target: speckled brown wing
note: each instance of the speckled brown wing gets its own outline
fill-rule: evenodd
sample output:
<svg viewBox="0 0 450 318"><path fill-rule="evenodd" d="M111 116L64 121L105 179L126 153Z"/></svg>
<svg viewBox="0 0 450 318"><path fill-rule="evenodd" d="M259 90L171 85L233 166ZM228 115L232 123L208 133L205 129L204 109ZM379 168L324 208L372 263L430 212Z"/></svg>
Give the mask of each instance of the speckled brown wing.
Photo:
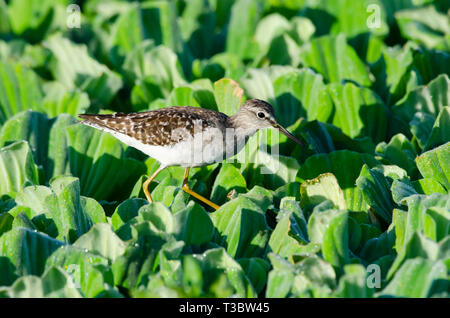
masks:
<svg viewBox="0 0 450 318"><path fill-rule="evenodd" d="M189 135L194 135L194 133L211 126L225 126L228 118L225 114L206 109L186 106L175 106L146 112L132 113L127 114L119 113L103 115L87 114L78 116L83 119L82 123L101 129L107 129L127 135L149 145L156 145L160 146L171 145L181 141Z"/></svg>

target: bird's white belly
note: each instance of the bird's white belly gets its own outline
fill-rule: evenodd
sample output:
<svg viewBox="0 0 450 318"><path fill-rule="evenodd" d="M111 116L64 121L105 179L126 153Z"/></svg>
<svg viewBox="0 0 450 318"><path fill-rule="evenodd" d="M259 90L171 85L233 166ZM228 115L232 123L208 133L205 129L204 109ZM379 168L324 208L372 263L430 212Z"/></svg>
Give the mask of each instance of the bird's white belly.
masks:
<svg viewBox="0 0 450 318"><path fill-rule="evenodd" d="M124 143L139 150L160 162L164 166L176 166L190 167L201 166L221 162L225 159L235 154L235 148L233 142L228 142L224 144L223 136L217 128L209 128L200 133L191 136L185 140L172 145L162 146L144 144L140 141L127 135L102 127L95 125L89 125L109 133ZM240 151L245 144L240 142L236 150ZM226 137L231 139L232 135Z"/></svg>

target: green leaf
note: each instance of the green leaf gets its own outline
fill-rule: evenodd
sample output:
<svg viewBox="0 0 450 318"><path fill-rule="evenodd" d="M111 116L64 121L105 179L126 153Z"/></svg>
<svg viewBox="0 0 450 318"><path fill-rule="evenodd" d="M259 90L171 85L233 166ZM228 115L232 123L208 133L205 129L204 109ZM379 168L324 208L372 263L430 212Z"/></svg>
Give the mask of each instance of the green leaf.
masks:
<svg viewBox="0 0 450 318"><path fill-rule="evenodd" d="M111 223L114 230L119 229L122 225L126 223L138 215L138 212L141 207L148 204L146 200L138 198L133 198L124 201L118 205L111 217Z"/></svg>
<svg viewBox="0 0 450 318"><path fill-rule="evenodd" d="M12 264L10 260L8 257L0 256L0 286L10 286L18 277L16 273L16 269L13 263Z"/></svg>
<svg viewBox="0 0 450 318"><path fill-rule="evenodd" d="M450 191L450 149L450 142L449 142L432 150L426 152L416 158L416 163L419 170L423 177L433 179L441 184L449 191Z"/></svg>
<svg viewBox="0 0 450 318"><path fill-rule="evenodd" d="M439 113L433 126L428 140L423 149L424 152L432 149L445 143L450 140L450 107L446 105Z"/></svg>
<svg viewBox="0 0 450 318"><path fill-rule="evenodd" d="M75 116L86 111L90 105L90 101L88 95L84 92L76 90L69 90L60 83L58 82L49 82L44 88L45 92L45 96L40 104L35 109L45 113L50 117L55 117L62 113L71 114L69 115Z"/></svg>
<svg viewBox="0 0 450 318"><path fill-rule="evenodd" d="M64 0L52 1L45 0L38 4L29 0L15 0L10 2L9 13L11 20L11 28L14 33L34 42L40 42L54 26L58 23L55 17L59 10L64 10L63 6L67 5L67 1Z"/></svg>
<svg viewBox="0 0 450 318"><path fill-rule="evenodd" d="M260 258L242 258L238 260L238 262L244 271L251 282L254 288L256 293L259 294L263 289L266 284L267 280L267 274L271 266L264 260Z"/></svg>
<svg viewBox="0 0 450 318"><path fill-rule="evenodd" d="M194 96L194 92L196 92L190 87L185 86L181 86L173 89L173 90L168 98L168 105L173 106L191 106L198 107L200 106L196 100Z"/></svg>
<svg viewBox="0 0 450 318"><path fill-rule="evenodd" d="M413 79L412 77L414 73L410 71L413 60L413 49L411 43L408 43L402 47L387 47L383 48L380 58L373 65L372 70L376 78L374 86L379 95L385 99L387 105L391 105L396 102L405 95L408 89L408 82Z"/></svg>
<svg viewBox="0 0 450 318"><path fill-rule="evenodd" d="M413 185L416 190L420 193L426 194L428 195L434 193L441 193L446 194L447 192L440 183L431 178L423 178L425 179L420 179L413 182Z"/></svg>
<svg viewBox="0 0 450 318"><path fill-rule="evenodd" d="M328 90L333 102L335 110L332 120L333 124L342 129L343 132L353 138L366 136L371 137L375 143L384 140L386 132L386 111L383 102L374 92L369 89L359 87L352 83L346 83L345 85L339 84L329 84Z"/></svg>
<svg viewBox="0 0 450 318"><path fill-rule="evenodd" d="M319 175L316 179L308 180L301 185L300 189L301 199L302 197L301 204L302 206L315 205L326 200L330 200L333 204L335 208L340 209L346 209L346 202L342 190L339 186L338 182L336 178L333 174L329 173Z"/></svg>
<svg viewBox="0 0 450 318"><path fill-rule="evenodd" d="M233 190L239 193L244 193L248 191L246 181L239 171L236 167L230 164L222 164L222 166L214 182L211 194L211 200L218 204L225 203L227 199L227 195Z"/></svg>
<svg viewBox="0 0 450 318"><path fill-rule="evenodd" d="M334 267L337 272L341 271L342 266L349 262L349 250L348 243L349 239L348 226L348 211L327 210L325 211L314 211L308 222L308 234L312 242L321 244L323 257Z"/></svg>
<svg viewBox="0 0 450 318"><path fill-rule="evenodd" d="M0 185L0 193L5 194L7 193L14 194L22 189L27 184L38 184L38 171L36 166L33 161L31 149L26 141L19 141L0 149L0 179L3 180Z"/></svg>
<svg viewBox="0 0 450 318"><path fill-rule="evenodd" d="M273 270L269 272L266 292L265 296L268 298L283 298L287 297L292 287L293 282L294 278L294 273L284 270Z"/></svg>
<svg viewBox="0 0 450 318"><path fill-rule="evenodd" d="M417 168L414 160L417 156L417 152L409 140L402 134L397 134L391 138L391 139L387 145L385 142L378 144L375 150L377 154L381 156L385 159L391 164L399 166L407 171L409 176L416 176L417 172Z"/></svg>
<svg viewBox="0 0 450 318"><path fill-rule="evenodd" d="M333 106L329 95L323 82L323 77L315 73L310 69L301 69L300 71L290 72L280 76L273 82L274 92L274 96L276 96L276 102L274 105L276 116L280 124L286 127L294 123L296 118L302 116L306 116L310 120L316 119L326 123L332 114Z"/></svg>
<svg viewBox="0 0 450 318"><path fill-rule="evenodd" d="M345 274L340 278L338 288L335 292L336 296L344 298L369 298L373 297L373 290L368 287L366 278L367 274L366 269L362 265L358 264L351 264L344 267Z"/></svg>
<svg viewBox="0 0 450 318"><path fill-rule="evenodd" d="M252 298L257 296L256 292L240 265L222 248L213 248L202 254L196 254L192 255L200 262L200 265L205 276L210 275L209 280L210 284L217 277L219 273L224 273L229 283L233 287L236 294L240 297Z"/></svg>
<svg viewBox="0 0 450 318"><path fill-rule="evenodd" d="M413 119L414 114L417 112L424 112L432 115L437 116L442 109L450 104L450 80L446 74L440 75L425 86L420 86L411 91L407 96L395 104L392 109L393 114L398 117L406 123Z"/></svg>
<svg viewBox="0 0 450 318"><path fill-rule="evenodd" d="M416 112L413 117L413 119L409 122L410 130L414 137L417 141L418 145L423 149L425 146L431 134L435 120L434 116L424 112Z"/></svg>
<svg viewBox="0 0 450 318"><path fill-rule="evenodd" d="M298 170L297 179L300 182L313 179L321 174L329 172L334 174L344 195L348 209L352 211L366 211L367 203L364 201L361 190L355 186L356 179L357 179L364 164L366 164L370 167L375 166L377 163L373 157L367 154L362 154L346 150L341 150L326 154L322 154L310 156Z"/></svg>
<svg viewBox="0 0 450 318"><path fill-rule="evenodd" d="M196 203L190 203L187 208L174 214L174 233L176 238L185 242L187 246L191 244L198 245L204 244L209 242L213 239L214 229L213 223L209 215L201 206Z"/></svg>
<svg viewBox="0 0 450 318"><path fill-rule="evenodd" d="M330 31L331 34L336 34L343 33L350 37L363 33L371 32L379 36L385 35L388 33L389 29L386 22L386 15L380 12L381 10L379 1L372 1L364 0L356 2L349 0L336 0L338 1L327 2L323 2L317 7L324 10L335 17L334 23L332 25ZM373 6L376 6L377 12L374 12ZM375 15L378 11L380 16ZM377 25L374 28L373 25Z"/></svg>
<svg viewBox="0 0 450 318"><path fill-rule="evenodd" d="M281 155L279 155L275 149L272 153L268 153L266 149L258 149L252 154L241 162L248 163L241 167L242 174L247 182L248 187L250 187L262 184L266 189L274 190L291 182L295 181L295 177L300 166L298 162L295 158ZM245 148L235 157L239 160L243 160L241 156L245 156L247 152ZM251 148L252 141L249 141L246 146ZM256 137L253 142L257 142Z"/></svg>
<svg viewBox="0 0 450 318"><path fill-rule="evenodd" d="M344 34L340 34L336 36L325 36L314 39L305 45L301 53L301 60L305 66L312 68L324 76L327 82L340 82L343 80L353 81L363 86L371 86L370 74L351 46L348 45Z"/></svg>
<svg viewBox="0 0 450 318"><path fill-rule="evenodd" d="M73 246L78 247L84 249L88 251L97 253L113 261L124 253L125 249L125 244L112 230L111 225L104 223L100 223L92 226L90 230L85 234L76 240Z"/></svg>
<svg viewBox="0 0 450 318"><path fill-rule="evenodd" d="M364 199L374 212L384 220L388 224L390 224L392 219L392 211L394 207L394 203L390 189L390 185L388 179L380 172L374 169L370 169L367 165L364 165L361 171L360 175L356 181L356 185L362 192Z"/></svg>
<svg viewBox="0 0 450 318"><path fill-rule="evenodd" d="M290 260L292 263L294 254L298 254L307 253L307 240L305 239L305 235L299 225L295 217L293 212L287 212L277 216L277 223L275 228L271 234L268 244L270 251Z"/></svg>
<svg viewBox="0 0 450 318"><path fill-rule="evenodd" d="M96 253L87 252L83 249L72 246L65 246L55 251L48 259L46 263L46 268L57 266L64 269L74 281L75 285L79 286L85 297L95 297L109 288L113 285L112 275L109 273L110 269L106 270L108 263L108 259L100 256Z"/></svg>
<svg viewBox="0 0 450 318"><path fill-rule="evenodd" d="M78 179L71 177L58 177L50 183L54 194L44 197L44 201L49 210L48 211L55 223L59 233L58 238L63 239L66 241L74 241L89 230L93 223L91 219L84 209L82 209L80 197L80 185Z"/></svg>
<svg viewBox="0 0 450 318"><path fill-rule="evenodd" d="M263 68L248 68L244 75L240 78L240 82L246 94L250 98L256 98L264 100L270 103L275 107L276 106L275 93L273 83L276 79L285 74L290 73L296 70L294 67L274 65L269 67Z"/></svg>
<svg viewBox="0 0 450 318"><path fill-rule="evenodd" d="M214 95L217 105L218 111L222 112L229 116L234 115L239 109L243 101L243 90L238 83L231 79L227 78L224 78L214 83Z"/></svg>
<svg viewBox="0 0 450 318"><path fill-rule="evenodd" d="M46 260L55 250L64 244L64 243L39 232L21 227L17 227L8 232L3 234L0 238L0 256L9 258L16 267L18 275L41 275L44 270Z"/></svg>
<svg viewBox="0 0 450 318"><path fill-rule="evenodd" d="M414 232L408 239L404 241L403 248L399 252L387 275L388 279L392 278L396 272L406 260L411 259L418 257L422 257L427 259L436 260L438 255L439 249L438 244L427 238L423 235L418 233L419 232Z"/></svg>
<svg viewBox="0 0 450 318"><path fill-rule="evenodd" d="M433 50L428 50L422 49L415 52L413 65L419 72L423 83L428 83L430 82L441 74L450 74L450 67L448 62L450 61L450 56L447 51Z"/></svg>
<svg viewBox="0 0 450 318"><path fill-rule="evenodd" d="M414 195L407 198L406 202L408 206L408 211L405 228L404 240L405 244L409 241L416 231L420 231L425 234L429 238L434 239L437 241L442 239L449 234L444 231L448 224L445 213L440 213L440 209L448 209L450 206L450 201L447 194L434 193L430 195Z"/></svg>
<svg viewBox="0 0 450 318"><path fill-rule="evenodd" d="M91 100L96 106L101 105L108 104L116 94L122 85L121 77L90 56L85 45L78 45L56 34L45 41L45 45L53 54L54 61L51 68L51 72L56 80L65 86L70 89L78 88L88 94Z"/></svg>
<svg viewBox="0 0 450 318"><path fill-rule="evenodd" d="M421 258L408 259L397 272L394 277L390 282L379 294L385 296L410 297L421 298L428 297L433 285L437 280L446 279L447 277L445 265L440 261L434 261Z"/></svg>
<svg viewBox="0 0 450 318"><path fill-rule="evenodd" d="M128 55L124 63L123 68L131 81L138 85L134 88L140 87L148 96L147 103L159 97L168 97L173 88L183 85L185 85L184 75L176 55L172 50L164 46L157 46L156 48L152 42L144 41L132 52Z"/></svg>
<svg viewBox="0 0 450 318"><path fill-rule="evenodd" d="M113 197L114 193L120 193L124 196L123 187L127 186L131 189L140 175L144 173L145 168L144 164L134 159L126 157L125 152L120 142L110 134L98 131L89 127L78 125L74 125L67 128L68 146L69 147L68 156L71 174L80 178L81 194L87 196L92 197L98 200L106 199ZM123 191L118 191L116 188L120 184Z"/></svg>
<svg viewBox="0 0 450 318"><path fill-rule="evenodd" d="M3 124L7 119L20 112L38 105L42 99L43 93L38 77L33 71L16 63L7 63L0 60L0 124Z"/></svg>
<svg viewBox="0 0 450 318"><path fill-rule="evenodd" d="M82 296L73 283L70 277L63 271L59 268L55 267L51 267L45 272L41 278L36 276L23 276L17 280L15 282L9 289L8 292L9 296L13 298L78 298Z"/></svg>
<svg viewBox="0 0 450 318"><path fill-rule="evenodd" d="M254 37L254 33L262 12L260 3L250 0L236 0L232 7L226 42L226 51L239 56L243 59L252 58L257 54L258 45ZM247 40L242 41L243 37Z"/></svg>
<svg viewBox="0 0 450 318"><path fill-rule="evenodd" d="M156 273L159 262L159 252L166 243L170 240L174 241L173 237L161 232L152 231L148 221L134 226L135 238L134 244L128 245L122 255L117 258L112 265L115 285L120 285L129 288L134 287L138 284L142 284L146 276L150 274Z"/></svg>
<svg viewBox="0 0 450 318"><path fill-rule="evenodd" d="M215 212L210 215L217 231L214 237L214 241L225 247L228 254L237 259L243 257L256 257L262 255L266 244L268 240L268 227L262 210L251 200L241 196L223 205Z"/></svg>
<svg viewBox="0 0 450 318"><path fill-rule="evenodd" d="M404 37L430 48L434 48L443 43L444 43L444 36L448 36L450 33L450 27L448 22L448 18L445 14L438 12L434 6L431 5L426 7L412 9L408 9L396 12L395 16L401 32Z"/></svg>
<svg viewBox="0 0 450 318"><path fill-rule="evenodd" d="M27 140L32 150L34 160L37 165L41 166L45 173L45 180L47 181L53 176L64 174L68 172L67 151L67 144L65 134L65 128L69 125L73 124L77 121L73 117L63 114L53 119L49 119L43 114L32 111L24 111L14 116L7 121L2 128L0 134L0 145L6 145L15 141L22 140Z"/></svg>

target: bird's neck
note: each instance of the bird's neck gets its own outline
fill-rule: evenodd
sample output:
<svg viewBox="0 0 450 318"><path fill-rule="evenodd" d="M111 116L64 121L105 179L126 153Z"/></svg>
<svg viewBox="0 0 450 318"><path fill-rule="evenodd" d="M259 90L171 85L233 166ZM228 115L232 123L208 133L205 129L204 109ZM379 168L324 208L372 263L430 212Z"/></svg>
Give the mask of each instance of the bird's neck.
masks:
<svg viewBox="0 0 450 318"><path fill-rule="evenodd" d="M239 139L247 139L253 135L257 132L257 128L253 127L255 126L250 124L238 113L228 118L228 128L234 129L234 133L238 140Z"/></svg>

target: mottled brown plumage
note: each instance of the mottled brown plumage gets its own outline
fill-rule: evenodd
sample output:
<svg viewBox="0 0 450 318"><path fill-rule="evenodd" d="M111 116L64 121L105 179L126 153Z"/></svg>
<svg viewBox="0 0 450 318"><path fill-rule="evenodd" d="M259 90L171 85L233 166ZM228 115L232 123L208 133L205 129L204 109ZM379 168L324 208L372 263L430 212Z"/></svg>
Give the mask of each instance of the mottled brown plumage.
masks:
<svg viewBox="0 0 450 318"><path fill-rule="evenodd" d="M174 134L172 130L181 129L194 136L195 129L204 129L208 127L228 126L228 116L222 113L202 108L186 106L182 107L174 106L166 108L144 112L126 114L122 113L109 114L101 115L97 114L93 115L78 115L84 120L82 123L109 129L121 133L125 134L149 145L164 146L172 145L177 143L184 139L183 131L178 134Z"/></svg>

